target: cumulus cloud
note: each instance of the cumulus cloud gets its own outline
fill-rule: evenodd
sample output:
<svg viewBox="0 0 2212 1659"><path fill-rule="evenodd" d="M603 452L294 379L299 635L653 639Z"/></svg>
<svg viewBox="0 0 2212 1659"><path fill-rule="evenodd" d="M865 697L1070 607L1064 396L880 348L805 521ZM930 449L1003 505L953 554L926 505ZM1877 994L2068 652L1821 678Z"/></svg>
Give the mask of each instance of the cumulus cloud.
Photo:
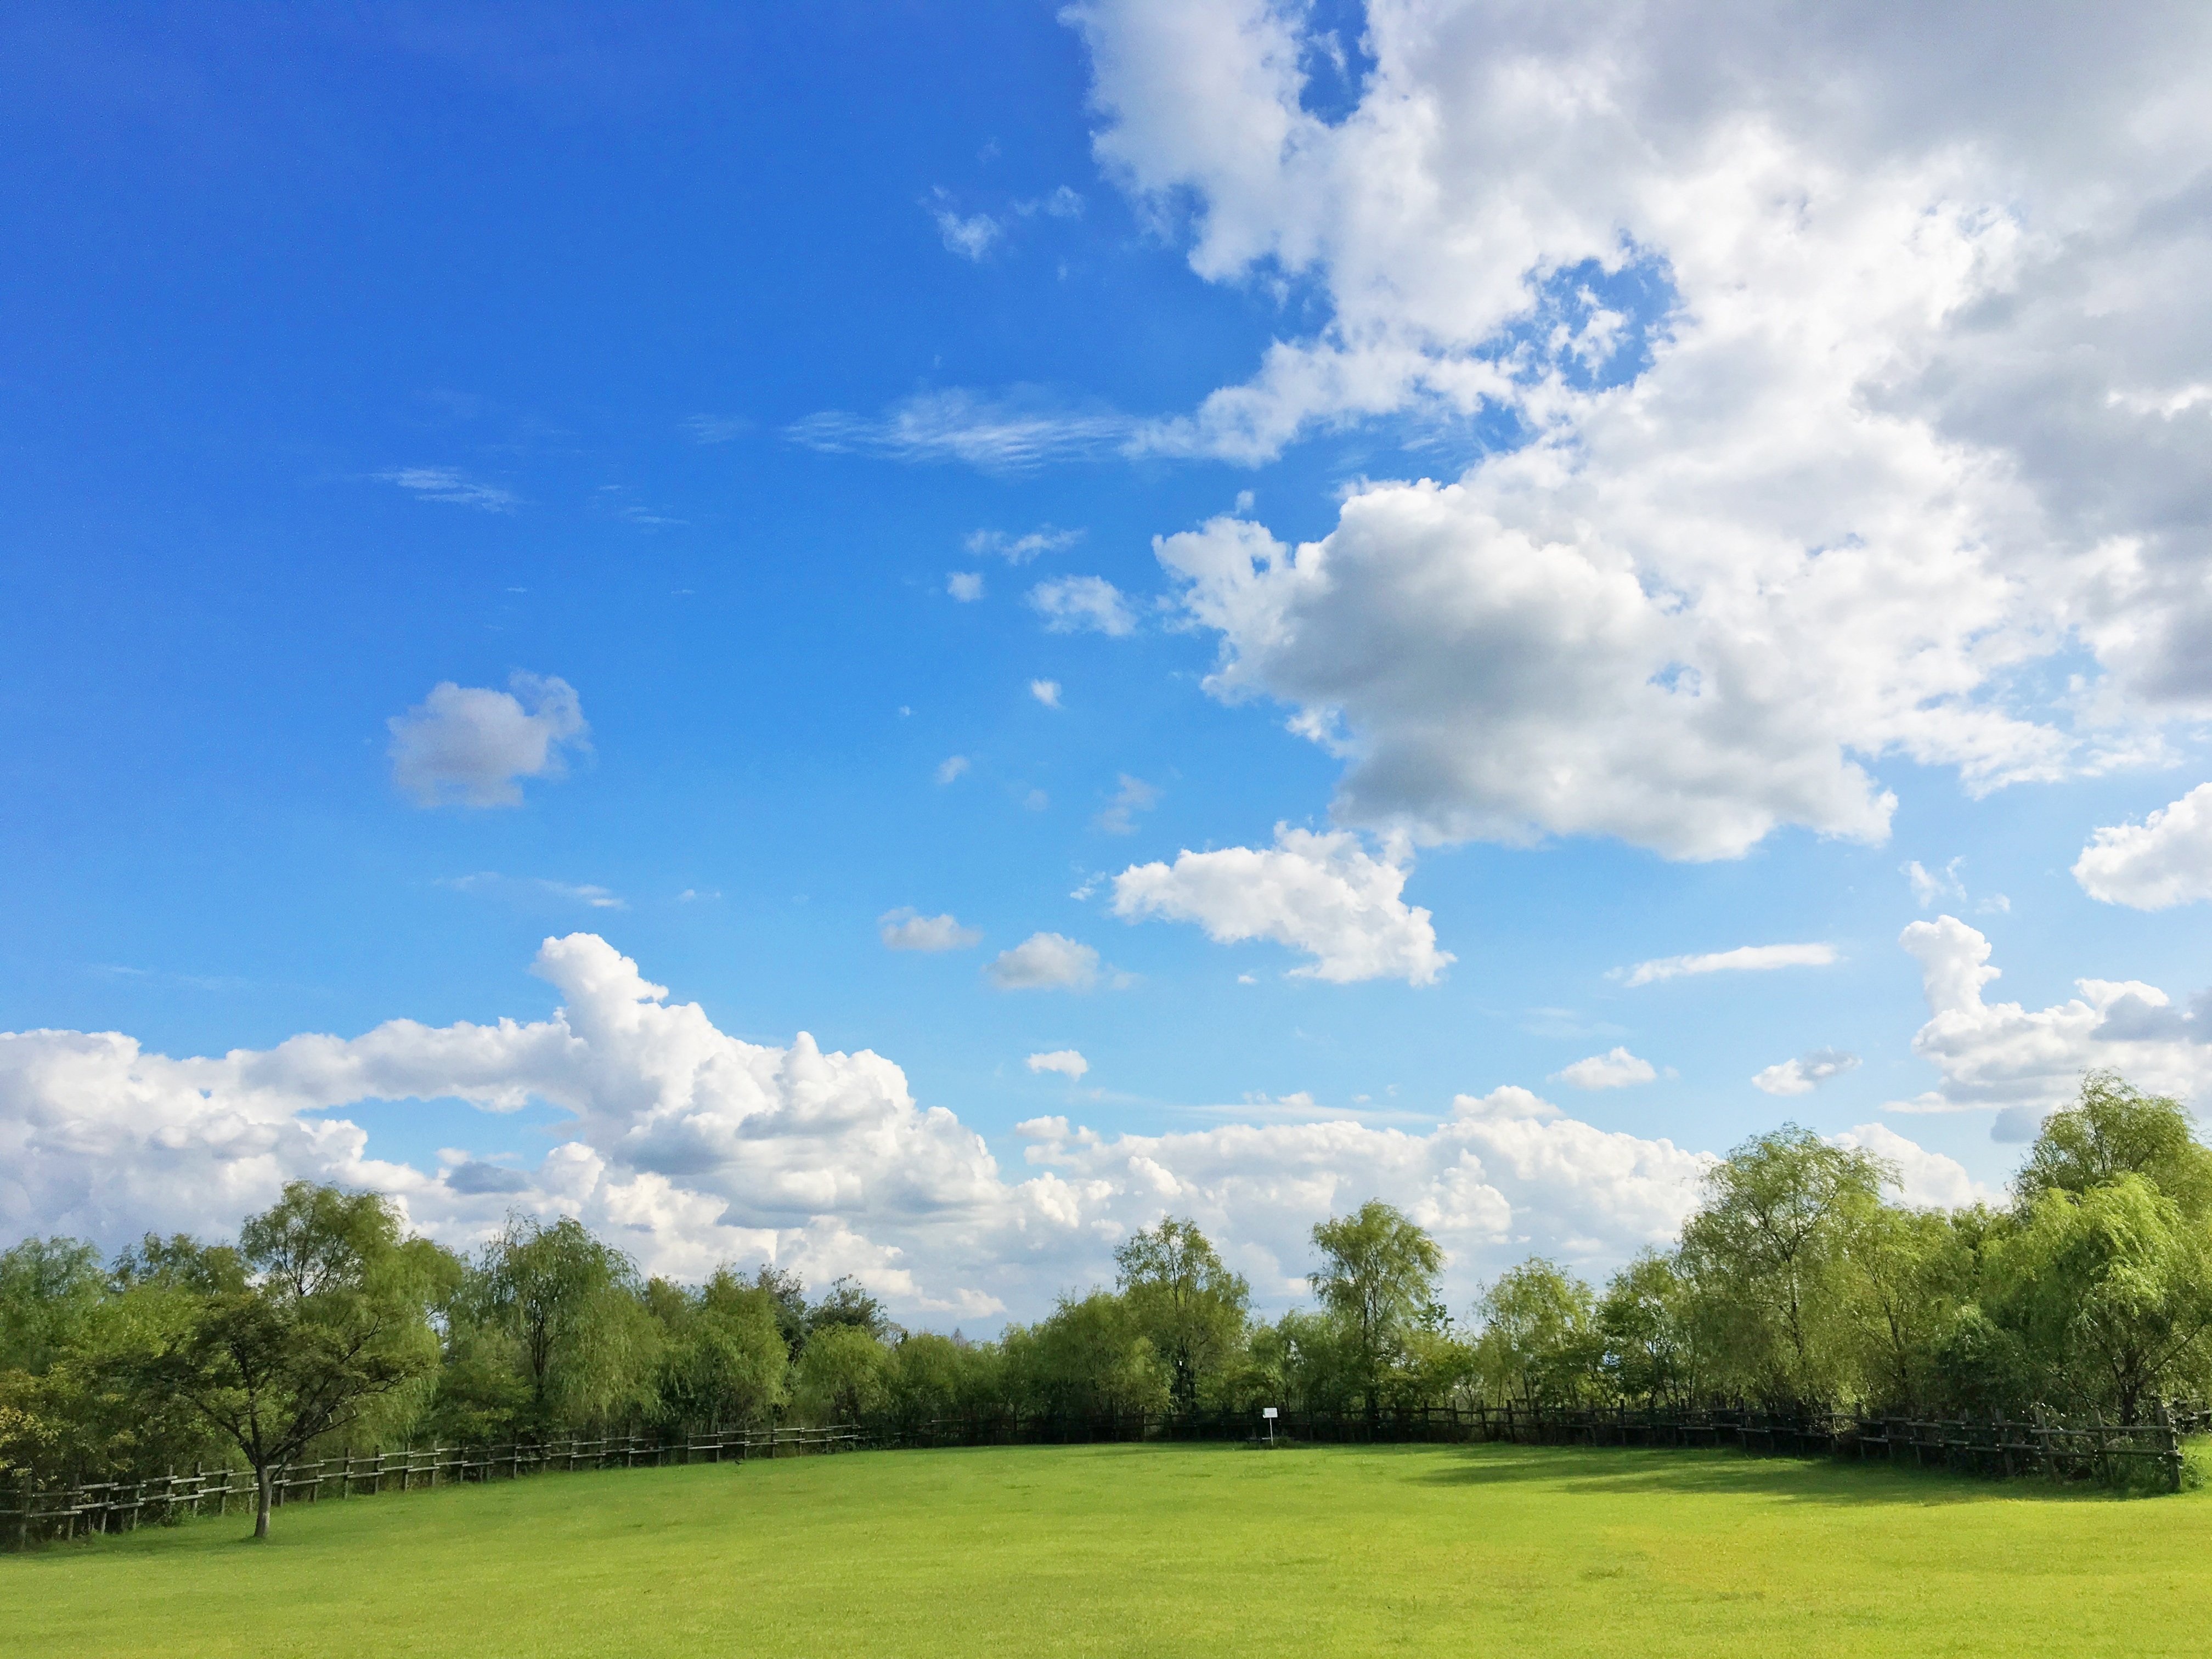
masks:
<svg viewBox="0 0 2212 1659"><path fill-rule="evenodd" d="M916 1103L898 1066L874 1053L825 1053L804 1033L785 1046L747 1042L720 1031L696 1005L676 1003L602 939L580 933L545 941L535 965L561 1000L550 1018L433 1027L397 1019L355 1038L304 1034L270 1049L174 1060L117 1033L40 1031L0 1035L0 1237L61 1231L118 1246L149 1229L225 1234L295 1177L390 1192L417 1228L461 1249L485 1238L508 1212L577 1217L634 1250L647 1271L696 1279L725 1261L772 1261L818 1283L852 1272L910 1320L974 1322L1007 1310L1033 1317L1062 1285L1108 1277L1114 1243L1168 1213L1194 1217L1272 1306L1304 1295L1313 1222L1381 1196L1435 1231L1451 1257L1447 1294L1469 1299L1485 1276L1534 1250L1597 1273L1673 1235L1693 1202L1709 1155L1577 1121L1523 1088L1459 1096L1433 1127L1376 1127L1339 1118L1223 1124L1176 1135L1106 1135L1056 1116L1019 1126L1025 1152L1011 1176L951 1111ZM371 1157L365 1132L343 1115L356 1102L450 1098L495 1113L541 1102L567 1114L568 1138L524 1170L453 1149L417 1164ZM1853 1131L1903 1164L1908 1157L1875 1126Z"/></svg>
<svg viewBox="0 0 2212 1659"><path fill-rule="evenodd" d="M2140 1087L2202 1103L2212 1089L2212 993L2200 994L2191 1008L2179 1007L2166 992L2145 982L2080 978L2075 998L2033 1012L2015 1002L1989 1002L1984 990L2002 971L1989 964L1991 949L1984 935L1954 916L1908 925L1899 941L1920 963L1930 1017L1913 1038L1913 1050L1941 1073L1941 1085L1911 1101L1890 1103L1884 1109L1910 1112L1997 1109L1993 1134L2001 1140L2030 1139L2045 1114L2072 1099L2086 1071L2110 1066L2121 1072Z"/></svg>
<svg viewBox="0 0 2212 1659"><path fill-rule="evenodd" d="M1838 958L1834 947L1824 942L1741 947L1718 952L1685 955L1644 961L1628 969L1613 969L1609 975L1632 988L1684 976L1724 971L1767 971L1791 966L1820 966L1832 964Z"/></svg>
<svg viewBox="0 0 2212 1659"><path fill-rule="evenodd" d="M955 755L946 758L935 769L935 780L940 786L951 784L971 769L971 763L966 756Z"/></svg>
<svg viewBox="0 0 2212 1659"><path fill-rule="evenodd" d="M1856 1068L1861 1064L1858 1055L1831 1048L1811 1050L1807 1054L1763 1068L1751 1079L1753 1085L1767 1094L1788 1097L1808 1093L1830 1079Z"/></svg>
<svg viewBox="0 0 2212 1659"><path fill-rule="evenodd" d="M2212 712L2212 589L2202 550L2212 523L2212 327L2200 302L2212 273L2197 185L2212 162L2200 82L2212 20L2201 8L2143 8L2115 24L2048 10L2002 34L2003 74L1971 74L1996 39L1981 7L1657 5L1537 7L1419 0L1367 9L1356 108L1326 119L1304 97L1322 22L1268 0L1091 0L1071 13L1091 53L1098 161L1211 282L1298 282L1319 322L1268 346L1247 379L1133 434L1133 448L1264 463L1307 434L1382 419L1459 442L1469 422L1518 432L1455 478L1356 483L1328 534L1293 548L1256 523L1226 517L1157 544L1189 622L1218 635L1215 696L1273 699L1345 763L1336 809L1346 823L1440 839L1613 836L1680 859L1735 857L1784 824L1869 842L1887 835L1895 802L1867 765L1882 757L1954 769L1974 793L2154 755L2158 721ZM2095 659L2081 695L2056 706L2022 669L2072 650Z"/></svg>
<svg viewBox="0 0 2212 1659"><path fill-rule="evenodd" d="M1033 1073L1055 1073L1065 1076L1073 1081L1080 1079L1090 1069L1088 1060L1074 1048L1054 1051L1032 1054L1026 1059L1027 1068Z"/></svg>
<svg viewBox="0 0 2212 1659"><path fill-rule="evenodd" d="M2153 911L2212 897L2212 783L2206 783L2149 815L2142 823L2096 829L2071 871L2084 891L2101 902Z"/></svg>
<svg viewBox="0 0 2212 1659"><path fill-rule="evenodd" d="M980 600L984 595L984 582L980 572L954 572L948 574L946 580L946 592L955 602L971 603Z"/></svg>
<svg viewBox="0 0 2212 1659"><path fill-rule="evenodd" d="M1633 1054L1624 1046L1617 1046L1606 1054L1588 1057L1565 1066L1553 1079L1585 1090L1598 1090L1626 1086L1653 1081L1658 1074L1650 1062Z"/></svg>
<svg viewBox="0 0 2212 1659"><path fill-rule="evenodd" d="M1099 978L1099 954L1097 950L1055 933L1040 931L991 961L985 970L992 983L1002 989L1053 989L1086 990L1094 987Z"/></svg>
<svg viewBox="0 0 2212 1659"><path fill-rule="evenodd" d="M1066 550L1082 541L1085 532L1079 529L1061 529L1048 524L1018 536L994 529L978 529L963 538L966 550L974 556L996 556L1018 567L1042 555Z"/></svg>
<svg viewBox="0 0 2212 1659"><path fill-rule="evenodd" d="M935 952L972 947L983 937L979 930L962 926L951 913L927 917L908 907L886 912L878 920L879 936L886 947L893 950Z"/></svg>
<svg viewBox="0 0 2212 1659"><path fill-rule="evenodd" d="M1032 679L1029 685L1030 693L1036 702L1047 708L1057 709L1061 707L1060 700L1063 689L1059 682L1048 679Z"/></svg>
<svg viewBox="0 0 2212 1659"><path fill-rule="evenodd" d="M1120 774L1116 795L1095 821L1097 827L1107 833L1119 835L1133 834L1136 829L1135 815L1155 806L1162 793L1159 787L1127 774Z"/></svg>
<svg viewBox="0 0 2212 1659"><path fill-rule="evenodd" d="M1887 1161L1897 1173L1896 1190L1904 1204L1922 1208L1956 1208L1979 1202L2001 1202L2002 1194L1972 1177L1965 1167L1948 1156L1924 1149L1879 1122L1862 1125L1828 1139L1834 1146L1869 1152Z"/></svg>
<svg viewBox="0 0 2212 1659"><path fill-rule="evenodd" d="M1031 588L1027 602L1044 618L1046 629L1058 633L1095 631L1118 638L1133 633L1137 620L1126 599L1109 581L1097 576L1075 576L1045 581Z"/></svg>
<svg viewBox="0 0 2212 1659"><path fill-rule="evenodd" d="M462 687L450 680L434 686L422 703L386 721L392 736L388 750L394 782L424 807L452 803L482 808L520 805L522 779L557 777L564 774L568 752L588 750L588 731L576 692L562 678L518 672L510 677L508 690Z"/></svg>
<svg viewBox="0 0 2212 1659"><path fill-rule="evenodd" d="M1455 957L1437 948L1430 911L1403 902L1404 866L1369 854L1352 832L1315 833L1279 824L1273 848L1232 848L1207 852L1182 851L1172 865L1158 862L1131 866L1114 878L1113 912L1128 921L1152 918L1197 922L1216 943L1267 939L1311 955L1314 962L1290 971L1295 975L1340 982L1399 977L1415 986L1431 984Z"/></svg>

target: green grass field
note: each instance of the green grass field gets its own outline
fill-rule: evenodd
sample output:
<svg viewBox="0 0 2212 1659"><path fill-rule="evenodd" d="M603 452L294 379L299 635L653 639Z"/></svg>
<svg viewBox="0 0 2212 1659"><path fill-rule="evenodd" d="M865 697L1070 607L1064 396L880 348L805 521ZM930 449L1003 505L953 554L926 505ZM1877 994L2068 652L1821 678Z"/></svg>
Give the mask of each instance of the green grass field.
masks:
<svg viewBox="0 0 2212 1659"><path fill-rule="evenodd" d="M1443 1447L1284 1449L1104 1446L873 1454L536 1480L280 1510L270 1544L252 1546L235 1516L0 1559L0 1653L31 1656L797 1656L1351 1654L1527 1655L2203 1655L2212 1644L2212 1495L2119 1499L1811 1462L1748 1460L1735 1454Z"/></svg>

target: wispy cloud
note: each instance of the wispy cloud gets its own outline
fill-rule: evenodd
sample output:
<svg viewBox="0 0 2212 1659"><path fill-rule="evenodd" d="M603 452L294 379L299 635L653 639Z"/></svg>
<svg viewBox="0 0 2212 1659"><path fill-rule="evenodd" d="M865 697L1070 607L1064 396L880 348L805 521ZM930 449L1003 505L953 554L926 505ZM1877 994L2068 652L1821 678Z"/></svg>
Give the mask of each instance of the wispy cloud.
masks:
<svg viewBox="0 0 2212 1659"><path fill-rule="evenodd" d="M970 603L981 600L984 593L984 582L981 574L976 572L955 572L947 574L946 592L956 602Z"/></svg>
<svg viewBox="0 0 2212 1659"><path fill-rule="evenodd" d="M1154 807L1163 793L1159 787L1127 774L1119 775L1119 788L1114 799L1095 820L1097 828L1109 834L1126 835L1135 832L1134 814Z"/></svg>
<svg viewBox="0 0 2212 1659"><path fill-rule="evenodd" d="M1679 956L1645 961L1631 968L1613 969L1608 975L1632 988L1676 977L1724 971L1763 971L1789 967L1832 965L1838 957L1833 945L1818 942L1741 947L1726 951Z"/></svg>
<svg viewBox="0 0 2212 1659"><path fill-rule="evenodd" d="M509 513L520 502L520 498L510 490L470 478L456 469L447 467L412 467L391 470L376 475L379 479L411 492L420 499L466 506L489 512Z"/></svg>
<svg viewBox="0 0 2212 1659"><path fill-rule="evenodd" d="M436 884L462 892L514 898L546 896L596 909L622 910L629 908L628 902L605 887L597 884L565 883L544 878L512 878L495 872L481 872L468 875L439 879Z"/></svg>
<svg viewBox="0 0 2212 1659"><path fill-rule="evenodd" d="M994 472L1019 472L1052 463L1105 457L1123 450L1137 427L1127 416L1096 405L1070 407L1036 387L1017 387L996 397L961 388L914 395L873 416L835 410L810 415L784 428L787 440L819 452L866 453L911 463L958 462Z"/></svg>
<svg viewBox="0 0 2212 1659"><path fill-rule="evenodd" d="M948 757L939 765L935 771L936 781L941 785L949 785L970 769L971 763L966 756L955 755Z"/></svg>
<svg viewBox="0 0 2212 1659"><path fill-rule="evenodd" d="M891 950L935 952L967 948L979 943L983 936L979 930L961 925L953 915L925 915L908 906L884 913L878 920L879 936L884 945Z"/></svg>
<svg viewBox="0 0 2212 1659"><path fill-rule="evenodd" d="M963 544L970 554L978 556L994 555L1018 566L1043 554L1062 551L1079 544L1086 533L1081 529L1061 529L1048 524L1018 536L996 529L980 529L967 535Z"/></svg>
<svg viewBox="0 0 2212 1659"><path fill-rule="evenodd" d="M1061 708L1062 685L1059 682L1048 679L1033 679L1029 685L1030 695L1039 703L1048 708L1056 709Z"/></svg>

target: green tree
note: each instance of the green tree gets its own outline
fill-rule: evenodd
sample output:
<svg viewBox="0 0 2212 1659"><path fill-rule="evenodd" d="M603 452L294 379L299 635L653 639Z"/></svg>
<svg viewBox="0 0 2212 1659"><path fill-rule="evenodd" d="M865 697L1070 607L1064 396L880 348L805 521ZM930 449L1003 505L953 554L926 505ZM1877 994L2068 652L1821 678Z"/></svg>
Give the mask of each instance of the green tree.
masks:
<svg viewBox="0 0 2212 1659"><path fill-rule="evenodd" d="M1242 1347L1247 1327L1249 1288L1243 1278L1228 1270L1200 1230L1191 1221L1168 1217L1156 1227L1139 1231L1115 1250L1119 1287L1134 1319L1167 1370L1170 1398L1176 1410L1187 1413L1197 1410L1202 1391L1230 1368Z"/></svg>
<svg viewBox="0 0 2212 1659"><path fill-rule="evenodd" d="M1595 1313L1600 1370L1615 1398L1653 1408L1685 1406L1697 1398L1703 1383L1696 1289L1669 1255L1648 1251L1631 1261L1611 1279Z"/></svg>
<svg viewBox="0 0 2212 1659"><path fill-rule="evenodd" d="M771 1293L723 1267L696 1291L687 1291L657 1279L648 1286L647 1300L667 1332L660 1357L658 1392L663 1415L682 1424L702 1426L757 1421L781 1409L788 1397L790 1364L776 1316L777 1306Z"/></svg>
<svg viewBox="0 0 2212 1659"><path fill-rule="evenodd" d="M1417 1325L1440 1326L1443 1320L1433 1292L1446 1257L1430 1235L1391 1205L1371 1200L1350 1217L1335 1218L1315 1226L1310 1236L1324 1261L1311 1280L1324 1306L1345 1329L1356 1388L1370 1422L1378 1419L1390 1372L1404 1352L1407 1332Z"/></svg>
<svg viewBox="0 0 2212 1659"><path fill-rule="evenodd" d="M487 1248L456 1310L460 1318L497 1328L511 1338L526 1389L525 1414L531 1427L542 1434L560 1426L607 1421L651 1408L661 1331L645 1307L635 1267L626 1255L597 1237L572 1217L548 1224L515 1215Z"/></svg>
<svg viewBox="0 0 2212 1659"><path fill-rule="evenodd" d="M895 1329L881 1302L850 1274L835 1279L829 1291L806 1311L806 1325L809 1334L836 1325L857 1328L881 1341Z"/></svg>
<svg viewBox="0 0 2212 1659"><path fill-rule="evenodd" d="M58 1237L27 1239L0 1255L0 1371L18 1370L36 1375L46 1371L61 1354L76 1346L109 1289L96 1249L83 1241Z"/></svg>
<svg viewBox="0 0 2212 1659"><path fill-rule="evenodd" d="M2201 1387L2206 1379L2208 1341L2212 1341L2212 1258L2203 1228L2185 1218L2177 1203L2142 1175L2127 1172L2080 1194L2053 1188L2036 1194L2015 1228L1991 1249L1991 1311L2021 1340L2029 1368L2072 1404L2113 1410L2123 1421L2135 1421L2146 1401L2169 1389Z"/></svg>
<svg viewBox="0 0 2212 1659"><path fill-rule="evenodd" d="M1124 1297L1097 1290L1082 1298L1063 1294L1050 1316L1031 1328L1010 1327L1004 1338L1010 1389L1032 1410L1054 1415L1087 1417L1158 1411L1168 1404L1167 1376L1138 1320Z"/></svg>
<svg viewBox="0 0 2212 1659"><path fill-rule="evenodd" d="M1704 1204L1684 1227L1684 1267L1718 1298L1710 1306L1724 1325L1719 1344L1735 1382L1775 1400L1807 1401L1830 1396L1850 1385L1851 1339L1845 1271L1853 1235L1880 1205L1882 1187L1896 1179L1893 1169L1869 1153L1832 1146L1808 1128L1791 1124L1745 1142L1708 1173Z"/></svg>
<svg viewBox="0 0 2212 1659"><path fill-rule="evenodd" d="M1926 1404L1936 1388L1938 1361L1947 1334L1972 1289L1974 1261L1964 1236L1945 1213L1877 1206L1863 1212L1848 1242L1850 1291L1863 1343L1862 1374L1867 1392L1875 1401L1909 1409Z"/></svg>
<svg viewBox="0 0 2212 1659"><path fill-rule="evenodd" d="M1531 1407L1572 1403L1583 1397L1596 1376L1601 1346L1596 1333L1595 1299L1590 1286L1546 1259L1534 1258L1500 1275L1486 1291L1476 1310L1481 1329L1474 1348L1476 1367L1487 1391Z"/></svg>
<svg viewBox="0 0 2212 1659"><path fill-rule="evenodd" d="M353 1425L381 1399L432 1370L438 1350L428 1314L445 1268L434 1245L402 1239L398 1211L381 1196L295 1182L271 1210L247 1219L239 1254L250 1277L242 1284L223 1285L219 1269L179 1276L216 1285L192 1291L181 1332L142 1358L137 1369L149 1394L181 1401L233 1443L255 1471L258 1492L255 1537L268 1536L274 1471L319 1438Z"/></svg>
<svg viewBox="0 0 2212 1659"><path fill-rule="evenodd" d="M804 1407L819 1420L854 1425L879 1411L890 1398L890 1352L863 1324L833 1322L811 1333L798 1366L798 1395Z"/></svg>
<svg viewBox="0 0 2212 1659"><path fill-rule="evenodd" d="M2045 1192L2063 1191L2080 1195L2130 1173L2150 1181L2192 1219L2203 1220L2212 1210L2212 1151L2196 1141L2191 1115L2172 1098L2146 1095L2111 1071L2087 1073L2075 1103L2046 1119L2014 1183L2016 1194L2027 1205Z"/></svg>

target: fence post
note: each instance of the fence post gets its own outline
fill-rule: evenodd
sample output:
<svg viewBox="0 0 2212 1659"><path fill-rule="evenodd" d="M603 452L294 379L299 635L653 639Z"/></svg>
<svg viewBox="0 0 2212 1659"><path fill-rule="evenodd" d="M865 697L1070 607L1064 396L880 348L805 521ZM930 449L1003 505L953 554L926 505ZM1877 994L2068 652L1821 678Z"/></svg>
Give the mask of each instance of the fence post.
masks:
<svg viewBox="0 0 2212 1659"><path fill-rule="evenodd" d="M2182 1491L2184 1471L2179 1437L2172 1413L2162 1399L2156 1406L2156 1421L2161 1431L2161 1460L2169 1490L2177 1492Z"/></svg>

